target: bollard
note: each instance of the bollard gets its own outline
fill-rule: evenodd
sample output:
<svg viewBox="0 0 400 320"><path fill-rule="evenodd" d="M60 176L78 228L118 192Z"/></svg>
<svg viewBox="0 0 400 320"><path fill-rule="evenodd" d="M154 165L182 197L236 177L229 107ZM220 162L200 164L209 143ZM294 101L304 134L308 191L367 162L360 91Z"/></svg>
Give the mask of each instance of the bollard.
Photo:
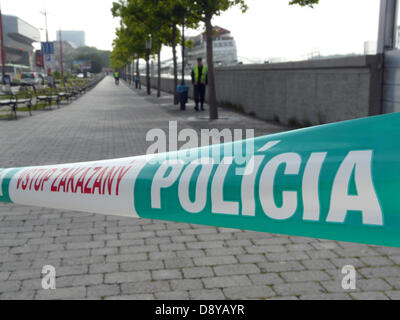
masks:
<svg viewBox="0 0 400 320"><path fill-rule="evenodd" d="M305 237L387 246L400 247L400 114L390 114L304 129L236 142L163 154L102 161L38 167L0 169L0 202L111 215L188 223Z"/></svg>
<svg viewBox="0 0 400 320"><path fill-rule="evenodd" d="M186 84L182 84L177 86L177 93L179 97L179 100L181 108L182 111L186 110L186 104L188 101L189 86L186 85Z"/></svg>

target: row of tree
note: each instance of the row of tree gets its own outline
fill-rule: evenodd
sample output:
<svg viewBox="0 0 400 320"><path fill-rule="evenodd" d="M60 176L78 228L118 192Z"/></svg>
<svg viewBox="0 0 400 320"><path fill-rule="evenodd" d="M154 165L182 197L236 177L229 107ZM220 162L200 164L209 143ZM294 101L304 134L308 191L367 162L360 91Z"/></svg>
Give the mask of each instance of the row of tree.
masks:
<svg viewBox="0 0 400 320"><path fill-rule="evenodd" d="M94 47L84 46L76 49L69 53L64 55L64 61L71 63L76 60L84 60L91 61L91 73L98 73L102 72L103 68L110 68L110 51L100 50Z"/></svg>
<svg viewBox="0 0 400 320"><path fill-rule="evenodd" d="M113 50L110 55L111 67L115 69L121 69L126 66L131 66L134 60L136 64L137 76L139 76L139 59L146 58L146 41L152 38L152 45L151 54L157 56L158 66L158 96L160 96L161 67L160 57L162 46L172 47L174 76L174 102L177 103L176 88L178 84L177 46L182 40L182 35L179 27L183 25L187 27L197 29L201 23L205 26L207 49L207 62L209 73L209 94L210 120L218 119L218 112L216 96L213 56L213 30L212 19L234 6L239 6L243 13L248 9L245 0L120 0L113 3L112 12L113 16L121 19L120 27L116 32L117 36L113 44ZM311 6L317 4L319 0L293 0L289 2L290 5Z"/></svg>

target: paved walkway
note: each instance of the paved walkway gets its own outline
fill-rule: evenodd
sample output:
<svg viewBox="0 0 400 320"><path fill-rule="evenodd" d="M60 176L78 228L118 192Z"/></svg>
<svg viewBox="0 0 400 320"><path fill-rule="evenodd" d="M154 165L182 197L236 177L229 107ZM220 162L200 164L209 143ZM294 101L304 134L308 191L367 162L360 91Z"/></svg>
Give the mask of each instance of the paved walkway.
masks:
<svg viewBox="0 0 400 320"><path fill-rule="evenodd" d="M91 214L0 204L0 299L60 299L64 298L89 299L323 299L400 299L400 249L378 247L260 233L155 221L118 218ZM93 90L75 102L58 110L35 112L34 117L24 117L18 121L0 121L0 167L54 164L124 157L144 154L149 146L144 139L149 128L168 128L168 121L178 119L180 129L185 128L254 128L257 136L289 129L224 110L220 120L210 123L205 118L207 114L196 114L191 106L186 113L181 113L171 103L171 96L163 95L161 99L146 97L144 92L136 93L122 84L117 88L110 77L104 80ZM44 265L54 265L57 273L57 291L45 291L41 289L41 272ZM341 287L343 266L349 264L357 267L357 290L344 291Z"/></svg>

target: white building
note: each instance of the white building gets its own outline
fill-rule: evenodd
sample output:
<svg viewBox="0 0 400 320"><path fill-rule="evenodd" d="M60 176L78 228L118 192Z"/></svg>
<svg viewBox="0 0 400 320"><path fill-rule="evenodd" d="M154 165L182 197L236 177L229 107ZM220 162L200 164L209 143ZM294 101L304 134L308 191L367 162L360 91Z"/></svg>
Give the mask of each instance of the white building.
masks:
<svg viewBox="0 0 400 320"><path fill-rule="evenodd" d="M40 32L39 30L23 20L15 16L9 15L3 15L3 32L4 36L5 58L6 64L22 65L30 68L34 68L34 50L33 43L40 42Z"/></svg>
<svg viewBox="0 0 400 320"><path fill-rule="evenodd" d="M232 36L230 31L217 26L215 25L213 35L214 33L213 44L214 62L215 66L223 66L236 65L238 62L236 42ZM207 51L206 36L204 33L197 36L186 39L193 42L193 48L186 48L185 53L185 58L187 62L187 67L192 68L197 62L197 58L201 57L205 63L207 60Z"/></svg>

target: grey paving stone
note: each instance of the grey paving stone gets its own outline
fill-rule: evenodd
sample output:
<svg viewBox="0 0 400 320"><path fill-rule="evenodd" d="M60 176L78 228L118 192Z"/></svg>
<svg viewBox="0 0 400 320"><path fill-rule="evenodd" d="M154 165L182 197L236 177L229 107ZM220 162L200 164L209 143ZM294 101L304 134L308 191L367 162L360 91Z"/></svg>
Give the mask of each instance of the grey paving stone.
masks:
<svg viewBox="0 0 400 320"><path fill-rule="evenodd" d="M249 277L245 276L228 276L224 277L215 277L203 278L202 280L206 289L223 288L234 287L251 286L252 282L250 281Z"/></svg>
<svg viewBox="0 0 400 320"><path fill-rule="evenodd" d="M349 294L345 293L331 293L327 294L314 294L316 295L311 294L307 295L308 294L302 295L300 297L300 299L303 300L352 300L352 298Z"/></svg>
<svg viewBox="0 0 400 320"><path fill-rule="evenodd" d="M120 292L119 286L117 285L98 285L96 286L89 286L87 289L87 295L89 298L92 297L105 297L118 295Z"/></svg>
<svg viewBox="0 0 400 320"><path fill-rule="evenodd" d="M218 257L205 257L195 258L193 259L196 266L209 266L226 265L235 264L237 263L237 259L233 256L220 256Z"/></svg>
<svg viewBox="0 0 400 320"><path fill-rule="evenodd" d="M332 263L328 260L324 259L318 259L316 260L304 260L300 262L305 266L305 268L308 270L323 270L330 269L337 270L337 267Z"/></svg>
<svg viewBox="0 0 400 320"><path fill-rule="evenodd" d="M10 276L11 272L0 272L0 281L3 281L8 280L9 276Z"/></svg>
<svg viewBox="0 0 400 320"><path fill-rule="evenodd" d="M386 257L379 256L375 256L373 257L361 257L360 259L365 265L370 266L394 266L394 265L393 261L392 261ZM390 258L393 259L393 257ZM400 263L400 258L399 261Z"/></svg>
<svg viewBox="0 0 400 320"><path fill-rule="evenodd" d="M387 296L392 300L400 300L400 291L386 291L384 292L386 296ZM0 297L1 299L1 295Z"/></svg>
<svg viewBox="0 0 400 320"><path fill-rule="evenodd" d="M176 270L171 269L167 270L160 270L152 271L152 279L155 280L167 280L182 279L182 274L180 270Z"/></svg>
<svg viewBox="0 0 400 320"><path fill-rule="evenodd" d="M119 271L119 267L118 263L107 263L103 264L94 264L89 266L89 272L90 274L105 273L114 273Z"/></svg>
<svg viewBox="0 0 400 320"><path fill-rule="evenodd" d="M272 262L292 261L309 259L309 256L304 252L282 252L280 253L270 253L266 254L267 259Z"/></svg>
<svg viewBox="0 0 400 320"><path fill-rule="evenodd" d="M105 275L104 283L107 284L123 283L134 282L138 282L142 281L151 280L151 273L148 271L140 271L138 272L128 272L110 273Z"/></svg>
<svg viewBox="0 0 400 320"><path fill-rule="evenodd" d="M266 262L267 258L263 255L257 254L249 254L247 255L238 255L237 258L240 264L241 263L245 263L243 264L250 263L257 263Z"/></svg>
<svg viewBox="0 0 400 320"><path fill-rule="evenodd" d="M315 282L306 282L304 283L297 283L279 284L273 285L273 288L275 292L279 295L284 296L294 295L309 294L317 294L326 293L326 291L319 283Z"/></svg>
<svg viewBox="0 0 400 320"><path fill-rule="evenodd" d="M268 273L266 274L253 274L249 276L254 285L266 285L279 284L284 282L280 275L275 273Z"/></svg>
<svg viewBox="0 0 400 320"><path fill-rule="evenodd" d="M87 286L98 285L103 283L103 275L99 274L95 275L85 275L71 276L57 277L56 280L56 287L59 288L70 287L83 286Z"/></svg>
<svg viewBox="0 0 400 320"><path fill-rule="evenodd" d="M146 271L163 269L166 267L165 266L162 260L153 260L155 261L149 260L151 261L143 261L129 262L125 262L120 264L120 270L124 272L127 271L143 271L148 270Z"/></svg>
<svg viewBox="0 0 400 320"><path fill-rule="evenodd" d="M249 287L241 287L227 288L223 290L224 293L227 298L232 299L244 299L261 298L265 299L276 296L275 292L270 288L272 287L264 286L251 286Z"/></svg>
<svg viewBox="0 0 400 320"><path fill-rule="evenodd" d="M177 258L177 254L178 253L169 251L165 251L163 252L155 252L149 253L149 256L150 260L155 260L170 259Z"/></svg>
<svg viewBox="0 0 400 320"><path fill-rule="evenodd" d="M23 291L11 292L13 291L7 292L3 292L5 293L0 294L0 300L30 300L34 299L35 293L35 291L31 290L32 291L25 290L21 290Z"/></svg>
<svg viewBox="0 0 400 320"><path fill-rule="evenodd" d="M351 289L348 290L344 290L342 286L342 279L336 279L338 280L326 281L322 281L320 282L322 286L326 289L327 292L332 293L342 293L344 292L349 293L359 291L359 290L357 286L357 279L356 282L356 288L355 290Z"/></svg>
<svg viewBox="0 0 400 320"><path fill-rule="evenodd" d="M313 281L317 281L330 280L331 278L328 274L322 271L312 270L308 271L287 272L283 272L279 275L283 278L288 282L300 282Z"/></svg>
<svg viewBox="0 0 400 320"><path fill-rule="evenodd" d="M145 253L141 253L139 254L133 254L113 255L108 255L106 258L106 262L109 263L119 263L126 262L143 261L148 259L148 255Z"/></svg>
<svg viewBox="0 0 400 320"><path fill-rule="evenodd" d="M206 256L220 256L237 255L241 255L245 254L245 252L244 248L240 247L226 247L222 248L216 248L206 249L205 248Z"/></svg>
<svg viewBox="0 0 400 320"><path fill-rule="evenodd" d="M226 299L225 295L221 289L217 289L209 290L203 289L201 290L193 290L189 291L190 299L195 300L222 300Z"/></svg>
<svg viewBox="0 0 400 320"><path fill-rule="evenodd" d="M400 272L400 266L397 266L393 267L375 267L359 268L356 270L367 278L375 278L390 277L394 277L399 276Z"/></svg>
<svg viewBox="0 0 400 320"><path fill-rule="evenodd" d="M84 287L72 287L70 288L65 288L53 290L39 290L37 293L35 298L41 300L50 300L71 299L81 299L86 297L86 288Z"/></svg>
<svg viewBox="0 0 400 320"><path fill-rule="evenodd" d="M183 268L182 270L184 277L189 279L192 278L197 278L210 277L214 275L214 273L211 267L193 267L191 268Z"/></svg>
<svg viewBox="0 0 400 320"><path fill-rule="evenodd" d="M189 300L189 293L186 291L180 291L176 292L165 292L155 293L155 296L157 300Z"/></svg>
<svg viewBox="0 0 400 320"><path fill-rule="evenodd" d="M2 293L10 291L15 292L13 291L18 291L21 286L21 281L17 280L13 280L15 281L1 281L0 284L0 292Z"/></svg>
<svg viewBox="0 0 400 320"><path fill-rule="evenodd" d="M235 275L254 274L259 273L260 271L258 267L256 265L252 264L235 264L237 265L232 265L220 266L214 267L214 270L217 276Z"/></svg>
<svg viewBox="0 0 400 320"><path fill-rule="evenodd" d="M356 286L363 291L380 291L391 290L392 286L382 279L364 279L366 280L361 279L356 282Z"/></svg>
<svg viewBox="0 0 400 320"><path fill-rule="evenodd" d="M190 258L182 258L178 257L180 258L170 259L166 259L164 260L165 266L166 268L171 269L176 269L189 267L193 267L194 265L193 260Z"/></svg>
<svg viewBox="0 0 400 320"><path fill-rule="evenodd" d="M203 289L203 285L201 280L195 279L183 279L181 280L171 280L170 283L171 287L173 291L186 291L190 290Z"/></svg>
<svg viewBox="0 0 400 320"><path fill-rule="evenodd" d="M371 291L369 292L363 292L351 293L351 295L354 299L361 300L389 300L389 297L387 296L382 292L375 292Z"/></svg>
<svg viewBox="0 0 400 320"><path fill-rule="evenodd" d="M384 278L386 281L388 283L394 288L398 290L400 290L400 275L396 276L398 277L386 277Z"/></svg>
<svg viewBox="0 0 400 320"><path fill-rule="evenodd" d="M145 282L123 283L121 285L121 291L123 295L137 294L148 293L152 293L167 292L171 291L171 288L168 282L169 281L143 281Z"/></svg>

